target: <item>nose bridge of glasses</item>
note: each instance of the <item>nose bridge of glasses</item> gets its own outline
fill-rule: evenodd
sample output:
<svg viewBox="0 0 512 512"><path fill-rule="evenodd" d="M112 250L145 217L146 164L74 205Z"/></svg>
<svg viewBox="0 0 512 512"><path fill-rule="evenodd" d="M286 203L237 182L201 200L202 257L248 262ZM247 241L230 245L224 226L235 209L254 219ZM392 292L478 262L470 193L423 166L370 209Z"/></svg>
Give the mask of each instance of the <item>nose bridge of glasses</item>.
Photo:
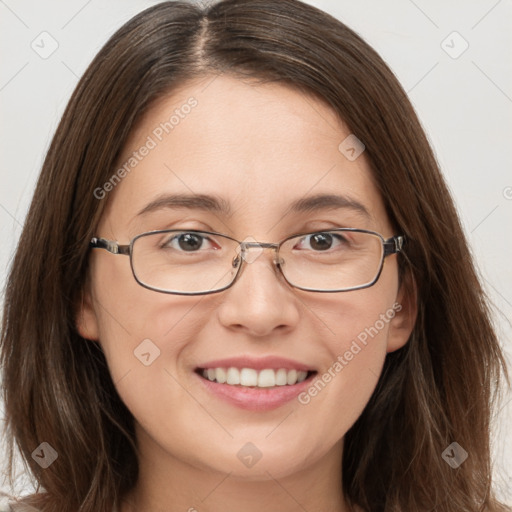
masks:
<svg viewBox="0 0 512 512"><path fill-rule="evenodd" d="M243 249L249 248L252 247L264 249L266 248L270 248L277 249L280 245L276 243L254 242L246 242L244 241L240 243Z"/></svg>
<svg viewBox="0 0 512 512"><path fill-rule="evenodd" d="M279 248L279 244L275 243L270 243L251 241L244 241L240 243L240 249L243 260L249 263L253 262L263 253L264 249L273 249L275 253L274 263L278 264L280 261L277 257L277 252ZM249 252L252 247L253 251Z"/></svg>

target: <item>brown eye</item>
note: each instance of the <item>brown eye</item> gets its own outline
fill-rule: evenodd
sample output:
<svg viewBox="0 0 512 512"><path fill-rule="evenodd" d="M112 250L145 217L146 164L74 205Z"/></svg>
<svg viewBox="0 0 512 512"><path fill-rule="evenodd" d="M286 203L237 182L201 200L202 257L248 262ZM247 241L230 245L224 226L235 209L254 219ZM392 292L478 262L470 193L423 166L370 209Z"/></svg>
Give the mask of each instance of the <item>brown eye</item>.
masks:
<svg viewBox="0 0 512 512"><path fill-rule="evenodd" d="M318 233L311 236L310 241L310 245L313 249L322 251L329 249L332 245L333 241L333 237L331 235L324 233Z"/></svg>
<svg viewBox="0 0 512 512"><path fill-rule="evenodd" d="M347 242L346 238L338 234L323 232L318 232L307 235L301 238L298 244L293 248L301 250L311 250L315 252L323 252L341 246Z"/></svg>
<svg viewBox="0 0 512 512"><path fill-rule="evenodd" d="M199 252L199 250L204 249L211 248L212 242L208 237L197 233L184 232L179 234L176 234L164 241L161 245L162 248L167 249L173 249L184 252Z"/></svg>
<svg viewBox="0 0 512 512"><path fill-rule="evenodd" d="M204 239L200 235L188 233L178 236L178 244L181 249L185 251L194 251L201 247Z"/></svg>

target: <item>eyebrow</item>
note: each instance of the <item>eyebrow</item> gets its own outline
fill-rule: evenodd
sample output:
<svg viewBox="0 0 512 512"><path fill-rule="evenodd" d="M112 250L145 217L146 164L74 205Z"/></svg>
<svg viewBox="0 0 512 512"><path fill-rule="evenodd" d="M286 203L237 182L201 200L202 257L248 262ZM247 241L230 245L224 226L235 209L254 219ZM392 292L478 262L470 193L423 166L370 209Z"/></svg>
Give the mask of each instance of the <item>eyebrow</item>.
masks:
<svg viewBox="0 0 512 512"><path fill-rule="evenodd" d="M350 209L362 214L366 217L370 218L371 216L367 208L363 204L356 200L347 196L332 194L317 194L317 195L306 197L293 202L290 206L291 211L296 212L309 212L330 209Z"/></svg>
<svg viewBox="0 0 512 512"><path fill-rule="evenodd" d="M193 209L217 213L227 216L232 215L232 210L228 201L218 196L202 194L172 194L170 195L163 195L158 197L149 203L138 212L137 216L141 216L148 213L164 209L173 209L182 208ZM362 214L369 219L371 216L368 210L363 204L356 200L347 196L332 194L318 194L296 200L290 204L288 211L299 213L305 213L330 209L350 209Z"/></svg>
<svg viewBox="0 0 512 512"><path fill-rule="evenodd" d="M213 212L229 216L231 213L231 208L228 202L222 198L213 195L197 194L174 194L170 195L163 195L158 197L149 203L138 212L137 217L152 212L163 209L183 208L194 209Z"/></svg>

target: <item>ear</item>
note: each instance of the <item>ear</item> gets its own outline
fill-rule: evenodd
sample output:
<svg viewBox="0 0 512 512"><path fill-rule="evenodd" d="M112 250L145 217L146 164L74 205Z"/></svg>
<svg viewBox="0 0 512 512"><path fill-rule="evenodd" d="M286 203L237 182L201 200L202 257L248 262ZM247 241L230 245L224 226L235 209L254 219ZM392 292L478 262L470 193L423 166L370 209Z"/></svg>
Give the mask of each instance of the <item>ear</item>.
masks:
<svg viewBox="0 0 512 512"><path fill-rule="evenodd" d="M98 341L99 337L98 320L93 305L92 294L90 290L89 282L86 282L80 296L78 305L76 309L75 320L76 327L78 332L83 338L95 341Z"/></svg>
<svg viewBox="0 0 512 512"><path fill-rule="evenodd" d="M393 308L395 315L391 320L389 326L387 346L387 352L393 352L403 347L407 342L413 330L416 321L418 310L417 285L411 272L407 270L404 275L398 291L397 298Z"/></svg>

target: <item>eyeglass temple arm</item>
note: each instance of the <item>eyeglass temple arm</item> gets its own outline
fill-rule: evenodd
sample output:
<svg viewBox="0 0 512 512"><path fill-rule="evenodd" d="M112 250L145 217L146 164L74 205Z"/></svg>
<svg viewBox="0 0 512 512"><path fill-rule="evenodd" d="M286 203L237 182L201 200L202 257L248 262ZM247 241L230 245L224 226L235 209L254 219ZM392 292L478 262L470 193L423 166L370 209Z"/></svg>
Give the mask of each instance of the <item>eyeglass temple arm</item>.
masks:
<svg viewBox="0 0 512 512"><path fill-rule="evenodd" d="M395 236L390 238L384 242L384 257L393 254L400 252L402 250L405 240L405 236L401 235L399 236Z"/></svg>
<svg viewBox="0 0 512 512"><path fill-rule="evenodd" d="M89 247L94 248L98 248L105 249L110 252L114 254L118 254L129 255L130 253L130 245L121 245L114 241L109 240L102 238L97 238L95 237L90 240Z"/></svg>

